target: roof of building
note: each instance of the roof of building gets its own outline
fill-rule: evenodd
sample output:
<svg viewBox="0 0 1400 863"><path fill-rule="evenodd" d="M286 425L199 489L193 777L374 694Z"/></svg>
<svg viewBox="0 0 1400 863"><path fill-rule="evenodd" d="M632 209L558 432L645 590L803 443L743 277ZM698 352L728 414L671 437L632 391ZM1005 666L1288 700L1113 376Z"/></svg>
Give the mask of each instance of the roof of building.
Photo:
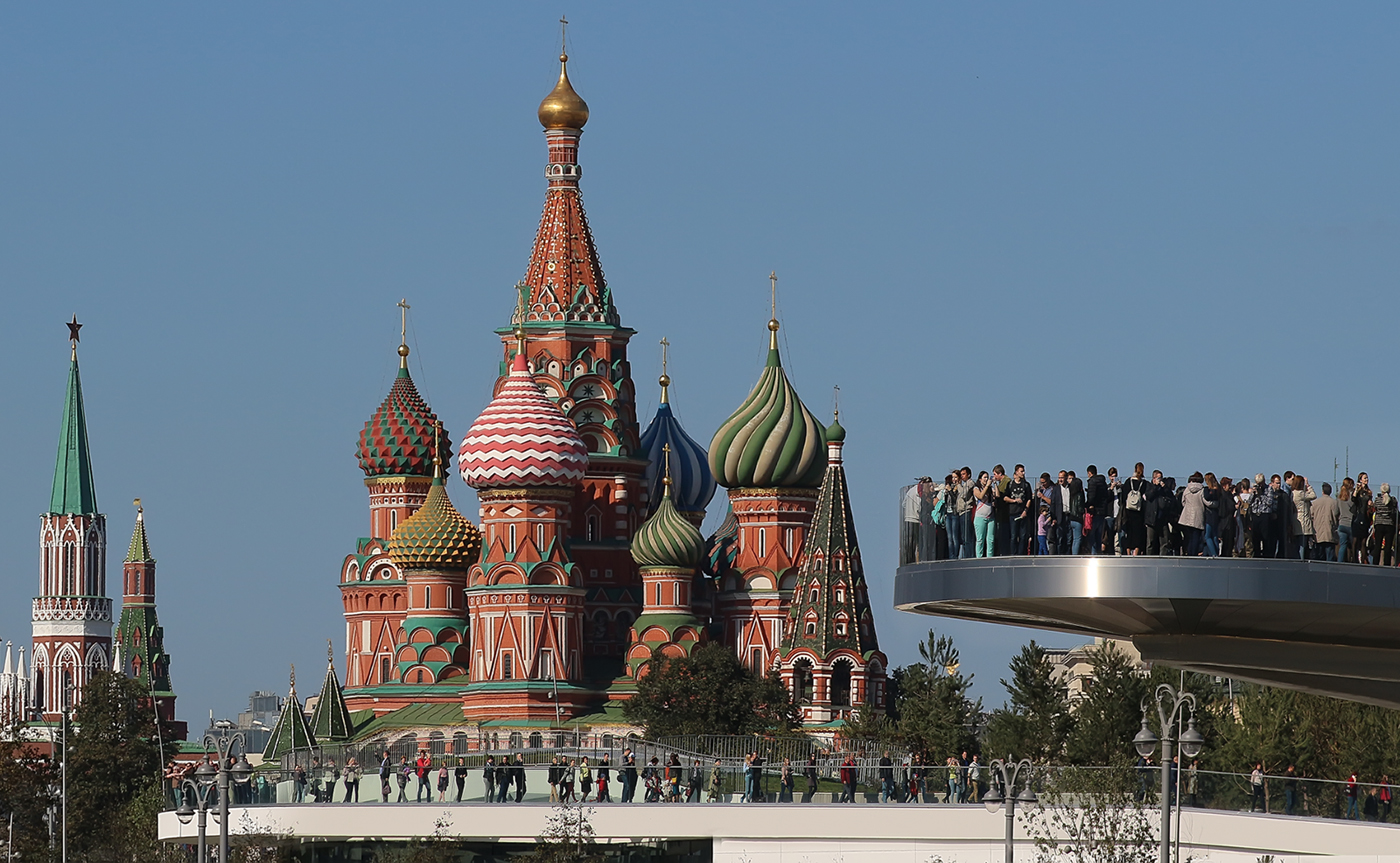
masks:
<svg viewBox="0 0 1400 863"><path fill-rule="evenodd" d="M290 750L310 748L315 745L315 738L311 731L295 689L295 674L293 668L289 696L283 703L282 710L263 751L264 760L274 760Z"/></svg>
<svg viewBox="0 0 1400 863"><path fill-rule="evenodd" d="M669 376L663 375L661 401L654 417L640 438L641 454L650 459L646 474L651 512L655 512L662 498L663 460L663 447L670 446L671 499L678 510L689 512L703 512L714 495L716 485L705 448L688 435L674 415L668 398Z"/></svg>
<svg viewBox="0 0 1400 863"><path fill-rule="evenodd" d="M670 486L666 484L661 502L654 513L643 523L634 536L631 548L633 560L641 567L669 567L692 570L699 565L703 551L704 540L697 528L676 510L670 492Z"/></svg>
<svg viewBox="0 0 1400 863"><path fill-rule="evenodd" d="M446 492L443 477L435 476L424 504L394 529L388 545L389 556L401 569L465 570L480 559L482 541L479 530L455 509Z"/></svg>
<svg viewBox="0 0 1400 863"><path fill-rule="evenodd" d="M588 463L588 450L573 424L533 380L522 351L514 359L511 372L496 395L479 416L463 440L458 455L458 465L466 484L478 489L542 486L575 486L583 479Z"/></svg>
<svg viewBox="0 0 1400 863"><path fill-rule="evenodd" d="M745 401L716 432L709 448L709 463L718 483L728 488L776 487L781 488L816 488L823 476L822 448L825 443L823 426L801 401L782 368L777 342L778 321L771 319L768 357L761 377Z"/></svg>
<svg viewBox="0 0 1400 863"><path fill-rule="evenodd" d="M136 520L128 552L124 562L155 562L150 550L144 522L143 509L138 505Z"/></svg>
<svg viewBox="0 0 1400 863"><path fill-rule="evenodd" d="M333 658L328 663L327 673L310 721L311 732L315 739L322 742L347 740L353 735L354 728L335 669Z"/></svg>
<svg viewBox="0 0 1400 863"><path fill-rule="evenodd" d="M407 367L408 346L400 345L401 361L397 376L387 396L367 422L359 437L357 456L361 468L368 477L395 476L432 476L437 418L417 390ZM443 430L439 454L446 465L451 459L450 435Z"/></svg>
<svg viewBox="0 0 1400 863"><path fill-rule="evenodd" d="M64 406L49 513L54 514L89 515L98 513L78 361L75 348L71 361Z"/></svg>

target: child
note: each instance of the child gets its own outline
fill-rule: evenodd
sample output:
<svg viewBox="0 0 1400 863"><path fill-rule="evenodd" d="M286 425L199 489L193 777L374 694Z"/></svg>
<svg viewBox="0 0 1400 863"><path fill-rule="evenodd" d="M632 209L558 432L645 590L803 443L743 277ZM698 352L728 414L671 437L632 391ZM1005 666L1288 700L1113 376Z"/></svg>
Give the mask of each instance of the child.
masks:
<svg viewBox="0 0 1400 863"><path fill-rule="evenodd" d="M1042 504L1040 508L1037 523L1038 554L1043 555L1049 555L1047 537L1050 521L1049 506Z"/></svg>

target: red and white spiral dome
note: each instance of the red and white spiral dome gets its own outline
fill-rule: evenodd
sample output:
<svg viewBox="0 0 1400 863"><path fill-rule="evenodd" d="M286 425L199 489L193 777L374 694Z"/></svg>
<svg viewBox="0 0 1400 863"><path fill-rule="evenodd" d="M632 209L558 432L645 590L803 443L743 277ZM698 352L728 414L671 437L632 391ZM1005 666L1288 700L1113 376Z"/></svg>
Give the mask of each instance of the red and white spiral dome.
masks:
<svg viewBox="0 0 1400 863"><path fill-rule="evenodd" d="M588 463L587 448L573 424L532 379L524 353L514 358L510 375L498 393L475 421L461 443L458 455L458 466L463 480L472 488L485 489L543 486L572 486L582 482Z"/></svg>

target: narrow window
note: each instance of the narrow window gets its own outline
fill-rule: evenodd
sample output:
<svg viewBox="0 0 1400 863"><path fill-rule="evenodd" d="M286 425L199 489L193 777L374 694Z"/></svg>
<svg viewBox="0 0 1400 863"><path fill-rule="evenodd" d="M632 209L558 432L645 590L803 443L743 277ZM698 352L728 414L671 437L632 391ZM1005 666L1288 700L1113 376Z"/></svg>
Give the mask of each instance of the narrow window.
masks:
<svg viewBox="0 0 1400 863"><path fill-rule="evenodd" d="M806 624L806 635L811 636L816 635L816 623L813 621L808 621Z"/></svg>
<svg viewBox="0 0 1400 863"><path fill-rule="evenodd" d="M417 669L416 682L420 684L424 682L424 673L423 669Z"/></svg>
<svg viewBox="0 0 1400 863"><path fill-rule="evenodd" d="M424 609L431 609L432 605L431 592L431 585L426 585L424 588Z"/></svg>
<svg viewBox="0 0 1400 863"><path fill-rule="evenodd" d="M516 531L516 525L512 524L509 527L509 551L513 554L516 550L516 544L517 540Z"/></svg>
<svg viewBox="0 0 1400 863"><path fill-rule="evenodd" d="M390 510L390 533L397 527L398 519L398 514L397 510Z"/></svg>
<svg viewBox="0 0 1400 863"><path fill-rule="evenodd" d="M758 530L759 538L759 553L760 557L766 556L767 552L767 533L766 529L761 528Z"/></svg>
<svg viewBox="0 0 1400 863"><path fill-rule="evenodd" d="M763 668L762 653L762 648L755 647L751 649L750 658L752 670L756 673L762 673Z"/></svg>
<svg viewBox="0 0 1400 863"><path fill-rule="evenodd" d="M597 541L599 534L599 520L597 515L589 514L586 520L586 541L591 542Z"/></svg>
<svg viewBox="0 0 1400 863"><path fill-rule="evenodd" d="M813 587L810 591L810 604L818 604L820 601L820 593L819 588Z"/></svg>
<svg viewBox="0 0 1400 863"><path fill-rule="evenodd" d="M513 656L509 653L502 654L502 679L507 680L513 679Z"/></svg>
<svg viewBox="0 0 1400 863"><path fill-rule="evenodd" d="M381 683L387 683L391 681L391 660L389 656L382 656L380 664L380 672Z"/></svg>
<svg viewBox="0 0 1400 863"><path fill-rule="evenodd" d="M794 553L793 543L794 541L794 531L791 527L784 530L784 537L786 552L790 558Z"/></svg>
<svg viewBox="0 0 1400 863"><path fill-rule="evenodd" d="M542 552L545 547L545 529L543 524L536 524L536 545Z"/></svg>

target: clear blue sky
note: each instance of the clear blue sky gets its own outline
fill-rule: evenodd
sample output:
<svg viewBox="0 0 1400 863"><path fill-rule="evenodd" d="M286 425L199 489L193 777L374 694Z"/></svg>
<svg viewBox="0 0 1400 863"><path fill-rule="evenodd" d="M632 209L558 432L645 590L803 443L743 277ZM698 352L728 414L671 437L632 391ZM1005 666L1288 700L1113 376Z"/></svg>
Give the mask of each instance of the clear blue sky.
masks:
<svg viewBox="0 0 1400 863"><path fill-rule="evenodd" d="M573 80L593 111L582 145L585 201L623 321L638 330L631 352L644 420L655 408L659 337L671 339L675 406L692 435L704 441L745 396L762 367L770 269L778 270L786 365L802 396L822 416L840 384L848 465L883 648L902 664L931 624L955 634L982 697L999 703L1006 659L1035 632L904 616L891 610L897 488L916 474L1023 461L1034 470L1144 462L1172 473L1294 470L1330 480L1334 457L1400 482L1397 429L1397 43L1400 9L1393 4L976 4L608 5L568 4ZM0 637L29 643L28 601L36 589L37 516L47 505L67 360L64 320L77 313L99 501L109 516L112 588L140 495L160 569L160 609L183 718L234 714L254 687L285 691L288 661L319 681L327 637L343 643L337 567L369 524L355 437L393 379L400 296L412 302L413 370L421 388L458 436L488 400L500 347L491 330L507 321L543 203L545 148L534 110L556 75L558 4L240 4L226 7L142 4L9 4L0 9L0 405L0 446L10 457L0 502ZM470 492L456 479L448 488L464 512L476 512Z"/></svg>

